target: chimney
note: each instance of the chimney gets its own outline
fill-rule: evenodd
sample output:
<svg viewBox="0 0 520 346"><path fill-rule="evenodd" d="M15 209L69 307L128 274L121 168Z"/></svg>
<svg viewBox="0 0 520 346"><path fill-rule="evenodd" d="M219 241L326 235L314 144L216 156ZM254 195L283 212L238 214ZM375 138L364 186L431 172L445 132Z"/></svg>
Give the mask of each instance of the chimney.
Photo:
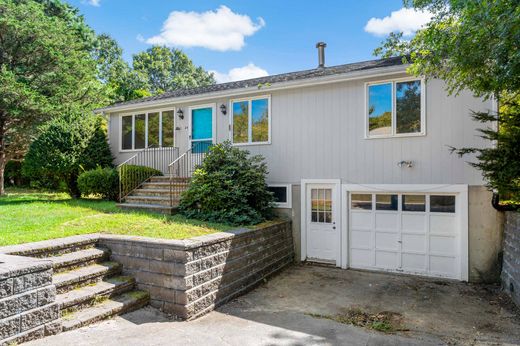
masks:
<svg viewBox="0 0 520 346"><path fill-rule="evenodd" d="M324 42L319 42L316 44L316 48L318 48L318 57L319 61L318 68L322 68L325 67L325 51L326 43Z"/></svg>

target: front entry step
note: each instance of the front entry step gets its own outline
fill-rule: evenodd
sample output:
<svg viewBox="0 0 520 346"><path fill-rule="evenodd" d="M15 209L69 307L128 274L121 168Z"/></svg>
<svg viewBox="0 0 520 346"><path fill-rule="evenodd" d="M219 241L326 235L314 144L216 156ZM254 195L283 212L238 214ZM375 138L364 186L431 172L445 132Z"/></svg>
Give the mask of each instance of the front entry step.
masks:
<svg viewBox="0 0 520 346"><path fill-rule="evenodd" d="M62 315L61 319L63 331L68 331L101 321L112 316L136 310L148 304L149 300L149 293L142 291L133 291L124 293L116 297L107 299L96 304L88 308L74 312Z"/></svg>

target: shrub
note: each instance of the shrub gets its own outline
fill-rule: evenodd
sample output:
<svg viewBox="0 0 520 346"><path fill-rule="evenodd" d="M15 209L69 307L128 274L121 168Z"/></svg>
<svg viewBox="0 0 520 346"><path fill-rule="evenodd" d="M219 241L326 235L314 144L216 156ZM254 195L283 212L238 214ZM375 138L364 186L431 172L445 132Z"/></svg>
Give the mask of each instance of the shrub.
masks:
<svg viewBox="0 0 520 346"><path fill-rule="evenodd" d="M136 188L143 181L147 179L152 176L163 176L162 172L153 168L145 166L130 165L126 165L120 168L121 178L121 182L123 194L125 194Z"/></svg>
<svg viewBox="0 0 520 346"><path fill-rule="evenodd" d="M119 191L119 178L117 170L112 168L104 168L98 167L98 168L84 172L78 178L78 188L83 196L94 195L98 195L105 199L113 200L117 200Z"/></svg>
<svg viewBox="0 0 520 346"><path fill-rule="evenodd" d="M77 178L82 171L93 169L98 166L105 167L112 165L112 158L102 126L102 120L98 117L89 115L85 116L79 115L68 115L50 121L42 127L40 135L33 141L25 158L22 173L32 181L39 182L43 185L47 182L65 181L69 194L73 197L79 197L80 193L77 186Z"/></svg>
<svg viewBox="0 0 520 346"><path fill-rule="evenodd" d="M213 146L202 164L194 173L189 187L182 195L179 209L180 213L188 217L215 222L221 222L236 225L256 224L272 217L273 195L267 189L265 179L268 172L263 157L259 155L249 156L249 152L232 146L229 141Z"/></svg>

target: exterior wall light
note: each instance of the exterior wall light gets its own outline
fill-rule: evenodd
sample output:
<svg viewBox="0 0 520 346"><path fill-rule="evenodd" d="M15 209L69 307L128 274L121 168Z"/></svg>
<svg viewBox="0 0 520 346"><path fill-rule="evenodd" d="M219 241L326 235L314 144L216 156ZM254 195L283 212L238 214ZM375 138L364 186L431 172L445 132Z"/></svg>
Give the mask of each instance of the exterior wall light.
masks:
<svg viewBox="0 0 520 346"><path fill-rule="evenodd" d="M181 120L184 119L184 114L182 110L182 109L179 108L177 111L177 115Z"/></svg>
<svg viewBox="0 0 520 346"><path fill-rule="evenodd" d="M227 108L225 104L221 104L220 109L222 113L222 114L226 115L227 113Z"/></svg>

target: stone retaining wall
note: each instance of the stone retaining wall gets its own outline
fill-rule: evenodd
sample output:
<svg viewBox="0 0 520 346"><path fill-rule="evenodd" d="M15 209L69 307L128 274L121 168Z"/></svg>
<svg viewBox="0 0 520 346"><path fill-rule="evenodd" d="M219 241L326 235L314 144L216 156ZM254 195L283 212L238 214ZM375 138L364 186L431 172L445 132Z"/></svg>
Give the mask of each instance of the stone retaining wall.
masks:
<svg viewBox="0 0 520 346"><path fill-rule="evenodd" d="M56 289L52 282L52 262L45 260L7 255L0 255L0 345L15 344L57 333L61 330L61 325L56 322L59 317L59 306L55 303Z"/></svg>
<svg viewBox="0 0 520 346"><path fill-rule="evenodd" d="M506 212L506 220L504 230L503 261L502 274L501 276L504 290L509 294L518 306L520 306L520 213L516 212Z"/></svg>
<svg viewBox="0 0 520 346"><path fill-rule="evenodd" d="M151 296L151 304L182 319L193 319L207 312L252 288L265 278L292 262L294 255L291 228L291 223L286 221L272 223L266 226L255 229L242 229L183 240L162 240L138 237L100 235L99 244L112 250L112 260L122 263L126 273L135 277L139 288L148 291Z"/></svg>

